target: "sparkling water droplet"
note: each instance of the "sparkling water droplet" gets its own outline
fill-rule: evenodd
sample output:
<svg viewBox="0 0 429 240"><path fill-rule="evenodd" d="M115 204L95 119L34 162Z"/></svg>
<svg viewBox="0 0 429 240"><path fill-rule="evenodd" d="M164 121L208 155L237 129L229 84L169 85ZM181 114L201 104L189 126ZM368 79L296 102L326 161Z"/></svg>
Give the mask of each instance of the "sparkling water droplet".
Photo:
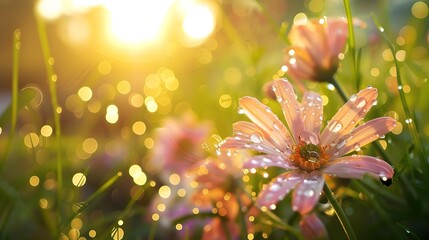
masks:
<svg viewBox="0 0 429 240"><path fill-rule="evenodd" d="M398 85L398 90L402 90L403 88L403 86L402 85Z"/></svg>
<svg viewBox="0 0 429 240"><path fill-rule="evenodd" d="M360 149L360 145L359 144L355 144L353 147L355 151L359 151Z"/></svg>
<svg viewBox="0 0 429 240"><path fill-rule="evenodd" d="M276 130L280 130L280 125L276 122L273 123L273 128Z"/></svg>
<svg viewBox="0 0 429 240"><path fill-rule="evenodd" d="M350 100L351 102L355 102L357 98L357 96L358 95L355 94L351 95Z"/></svg>
<svg viewBox="0 0 429 240"><path fill-rule="evenodd" d="M276 98L279 103L280 103L284 100L283 99L281 96L277 95Z"/></svg>
<svg viewBox="0 0 429 240"><path fill-rule="evenodd" d="M275 210L276 209L276 205L274 204L272 204L268 207L272 210Z"/></svg>
<svg viewBox="0 0 429 240"><path fill-rule="evenodd" d="M277 88L274 86L272 86L272 91L275 92L277 91Z"/></svg>
<svg viewBox="0 0 429 240"><path fill-rule="evenodd" d="M392 179L390 178L385 177L387 176L381 175L380 176L380 181L381 181L383 185L388 186L390 186L392 183Z"/></svg>
<svg viewBox="0 0 429 240"><path fill-rule="evenodd" d="M245 110L241 107L238 107L237 111L239 115L240 114L245 114Z"/></svg>
<svg viewBox="0 0 429 240"><path fill-rule="evenodd" d="M232 154L232 152L228 149L226 152L227 157L228 156L231 156Z"/></svg>
<svg viewBox="0 0 429 240"><path fill-rule="evenodd" d="M281 187L279 184L275 183L273 184L269 187L270 192L271 191L275 191L273 192L278 191L282 188Z"/></svg>
<svg viewBox="0 0 429 240"><path fill-rule="evenodd" d="M221 150L219 148L215 150L216 154L216 155L220 156L221 154Z"/></svg>
<svg viewBox="0 0 429 240"><path fill-rule="evenodd" d="M271 159L267 158L264 157L262 160L264 163L270 163L273 161Z"/></svg>
<svg viewBox="0 0 429 240"><path fill-rule="evenodd" d="M332 122L331 122L329 127L328 130L334 133L339 132L342 128L342 126L341 122L340 122L336 120Z"/></svg>
<svg viewBox="0 0 429 240"><path fill-rule="evenodd" d="M375 106L379 103L378 102L375 98L372 102L372 105Z"/></svg>
<svg viewBox="0 0 429 240"><path fill-rule="evenodd" d="M411 119L413 118L409 118L404 121L408 124L411 124L413 120Z"/></svg>
<svg viewBox="0 0 429 240"><path fill-rule="evenodd" d="M347 142L347 138L344 138L340 140L337 144L337 148L342 148Z"/></svg>
<svg viewBox="0 0 429 240"><path fill-rule="evenodd" d="M260 134L258 133L255 133L251 134L250 138L252 142L257 143L257 144L262 142L263 140Z"/></svg>
<svg viewBox="0 0 429 240"><path fill-rule="evenodd" d="M366 99L362 98L358 98L355 103L357 108L363 108L366 104L367 103Z"/></svg>
<svg viewBox="0 0 429 240"><path fill-rule="evenodd" d="M304 195L307 197L311 197L315 194L314 190L309 189L305 191L304 190Z"/></svg>

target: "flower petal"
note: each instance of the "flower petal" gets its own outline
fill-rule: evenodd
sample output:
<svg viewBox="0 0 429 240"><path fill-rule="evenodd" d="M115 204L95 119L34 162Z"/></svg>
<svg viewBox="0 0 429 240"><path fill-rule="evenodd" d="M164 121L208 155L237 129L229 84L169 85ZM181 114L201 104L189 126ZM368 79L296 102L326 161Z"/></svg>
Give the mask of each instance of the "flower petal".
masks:
<svg viewBox="0 0 429 240"><path fill-rule="evenodd" d="M328 239L328 234L326 229L323 223L318 217L315 213L314 213L304 216L303 217L299 224L300 224L301 231L305 239L309 239L314 240L318 239L319 240L324 239Z"/></svg>
<svg viewBox="0 0 429 240"><path fill-rule="evenodd" d="M296 169L297 167L295 166L287 160L286 162L284 158L276 157L278 156L266 155L260 155L252 157L249 161L248 161L243 164L243 168L249 169L254 168L263 168L275 166L276 167L280 167L286 169Z"/></svg>
<svg viewBox="0 0 429 240"><path fill-rule="evenodd" d="M310 55L313 60L318 65L324 65L325 57L329 56L328 52L327 40L325 34L325 28L323 24L320 24L318 20L310 21L303 25L294 25L288 35L293 45L299 46L305 49Z"/></svg>
<svg viewBox="0 0 429 240"><path fill-rule="evenodd" d="M371 156L359 155L354 156L348 156L337 159L325 165L323 169L323 173L331 175L336 177L347 178L360 178L366 174L374 178L385 178L384 181L392 178L394 173L393 168L386 162L377 158Z"/></svg>
<svg viewBox="0 0 429 240"><path fill-rule="evenodd" d="M265 134L270 136L274 143L277 148L283 148L288 145L292 145L290 134L284 124L280 121L276 115L271 112L270 108L260 102L256 99L252 97L244 97L239 100L239 104L242 109L248 118L260 128Z"/></svg>
<svg viewBox="0 0 429 240"><path fill-rule="evenodd" d="M269 207L273 204L275 204L279 201L283 199L299 182L303 181L305 175L295 171L289 171L278 176L270 183L264 186L260 192L256 203L258 206L262 206Z"/></svg>
<svg viewBox="0 0 429 240"><path fill-rule="evenodd" d="M239 149L251 149L260 152L272 155L281 157L285 159L291 154L290 146L286 144L279 149L276 145L275 139L274 141L271 136L265 133L253 123L242 121L240 121L233 124L233 129L234 137L229 137L225 139L221 146L221 149L226 149L230 148Z"/></svg>
<svg viewBox="0 0 429 240"><path fill-rule="evenodd" d="M351 132L358 122L361 121L371 107L372 107L376 100L377 96L377 88L368 87L367 88L352 96L348 102L340 108L338 112L332 118L324 129L322 133L320 138L322 146L328 146L332 143L334 143L342 136Z"/></svg>
<svg viewBox="0 0 429 240"><path fill-rule="evenodd" d="M303 108L302 112L301 112L305 130L312 132L318 135L319 135L322 122L323 118L323 110L322 99L320 95L316 93L312 92L305 92L303 98L302 102Z"/></svg>
<svg viewBox="0 0 429 240"><path fill-rule="evenodd" d="M292 204L292 210L297 211L302 215L303 215L311 211L320 198L320 194L322 190L324 182L324 179L320 171L314 171L305 175L304 179L297 185L293 193Z"/></svg>
<svg viewBox="0 0 429 240"><path fill-rule="evenodd" d="M298 142L300 133L304 130L304 125L301 117L300 110L300 104L296 99L296 95L291 84L286 79L282 79L278 80L275 80L274 84L273 89L282 108L284 116L288 125L289 129L290 129L295 140L295 142Z"/></svg>
<svg viewBox="0 0 429 240"><path fill-rule="evenodd" d="M330 50L330 54L333 56L338 56L338 54L342 52L345 46L348 32L348 28L347 21L344 19L328 19L327 24L326 31L325 29L326 38L328 39L328 43Z"/></svg>
<svg viewBox="0 0 429 240"><path fill-rule="evenodd" d="M306 50L302 48L294 46L295 47L286 48L284 51L284 63L288 68L287 72L299 83L300 80L314 80L315 76L315 72L316 64Z"/></svg>
<svg viewBox="0 0 429 240"><path fill-rule="evenodd" d="M392 118L388 117L381 117L369 121L358 127L353 130L350 134L345 136L341 138L337 141L336 148L332 148L328 153L332 156L332 150L337 151L335 155L342 156L351 152L374 141L380 137L394 129L396 125L396 120Z"/></svg>

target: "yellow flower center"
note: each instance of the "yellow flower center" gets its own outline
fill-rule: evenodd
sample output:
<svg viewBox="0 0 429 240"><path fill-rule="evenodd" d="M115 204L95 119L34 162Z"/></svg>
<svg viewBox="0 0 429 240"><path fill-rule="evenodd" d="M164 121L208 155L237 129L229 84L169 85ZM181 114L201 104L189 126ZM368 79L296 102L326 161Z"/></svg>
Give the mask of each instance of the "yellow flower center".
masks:
<svg viewBox="0 0 429 240"><path fill-rule="evenodd" d="M312 171L318 169L322 166L327 163L328 156L325 152L325 148L322 148L317 145L309 143L311 144L302 144L293 146L293 152L290 157L293 162L302 169L306 171Z"/></svg>

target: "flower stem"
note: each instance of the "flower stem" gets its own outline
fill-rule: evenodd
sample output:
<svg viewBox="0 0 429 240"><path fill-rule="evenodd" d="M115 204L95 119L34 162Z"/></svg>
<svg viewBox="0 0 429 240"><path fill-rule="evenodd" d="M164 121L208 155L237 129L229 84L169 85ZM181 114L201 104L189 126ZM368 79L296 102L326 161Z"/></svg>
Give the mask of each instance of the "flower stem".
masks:
<svg viewBox="0 0 429 240"><path fill-rule="evenodd" d="M338 83L334 77L332 77L332 79L328 82L330 83L334 86L337 91L344 102L346 102L350 99L349 98L343 89Z"/></svg>
<svg viewBox="0 0 429 240"><path fill-rule="evenodd" d="M324 193L333 207L338 218L343 228L345 233L350 240L355 240L356 238L355 234L348 219L340 205L336 199L333 193L329 187L326 182L325 182L323 190Z"/></svg>

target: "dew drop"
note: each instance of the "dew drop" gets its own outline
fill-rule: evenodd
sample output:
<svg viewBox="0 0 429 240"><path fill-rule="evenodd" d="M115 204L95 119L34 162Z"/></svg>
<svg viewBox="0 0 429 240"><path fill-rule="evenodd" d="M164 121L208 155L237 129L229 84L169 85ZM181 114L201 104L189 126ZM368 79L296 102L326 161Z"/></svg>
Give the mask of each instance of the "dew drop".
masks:
<svg viewBox="0 0 429 240"><path fill-rule="evenodd" d="M342 148L347 142L347 138L343 138L338 144L337 142L337 148Z"/></svg>
<svg viewBox="0 0 429 240"><path fill-rule="evenodd" d="M221 154L221 152L219 148L217 149L216 149L215 153L216 151L216 155L220 156Z"/></svg>
<svg viewBox="0 0 429 240"><path fill-rule="evenodd" d="M282 188L281 187L280 185L275 183L276 184L272 184L269 188L270 191L275 191L273 192L278 191Z"/></svg>
<svg viewBox="0 0 429 240"><path fill-rule="evenodd" d="M283 99L281 96L277 95L276 98L279 103L280 103L284 100Z"/></svg>
<svg viewBox="0 0 429 240"><path fill-rule="evenodd" d="M357 99L355 103L357 108L363 108L366 104L367 100L366 102L366 99L362 98L358 98L360 99Z"/></svg>
<svg viewBox="0 0 429 240"><path fill-rule="evenodd" d="M380 181L381 181L383 185L388 186L390 186L392 184L392 180L391 178L387 178L386 176L381 175L380 177Z"/></svg>
<svg viewBox="0 0 429 240"><path fill-rule="evenodd" d="M245 114L245 110L241 107L238 107L237 111L239 115L240 114Z"/></svg>
<svg viewBox="0 0 429 240"><path fill-rule="evenodd" d="M403 86L402 85L398 85L398 90L402 90L403 88Z"/></svg>
<svg viewBox="0 0 429 240"><path fill-rule="evenodd" d="M268 207L272 210L275 210L276 209L276 205L274 204L272 204Z"/></svg>
<svg viewBox="0 0 429 240"><path fill-rule="evenodd" d="M413 118L409 118L405 120L405 123L410 124L411 124L413 120L411 119Z"/></svg>
<svg viewBox="0 0 429 240"><path fill-rule="evenodd" d="M355 94L351 95L350 100L351 102L355 102L357 98L357 96L358 95Z"/></svg>
<svg viewBox="0 0 429 240"><path fill-rule="evenodd" d="M312 197L315 193L313 190L309 189L305 191L304 194L306 197Z"/></svg>
<svg viewBox="0 0 429 240"><path fill-rule="evenodd" d="M372 105L375 106L379 103L378 102L375 98L372 102Z"/></svg>
<svg viewBox="0 0 429 240"><path fill-rule="evenodd" d="M280 130L280 127L278 123L276 122L273 123L273 128L276 130Z"/></svg>
<svg viewBox="0 0 429 240"><path fill-rule="evenodd" d="M341 122L334 120L336 121L333 121L330 125L328 130L334 133L338 132L342 129L342 125Z"/></svg>
<svg viewBox="0 0 429 240"><path fill-rule="evenodd" d="M231 156L232 154L230 150L228 149L226 152L227 157L228 156Z"/></svg>
<svg viewBox="0 0 429 240"><path fill-rule="evenodd" d="M260 134L258 133L255 133L251 134L250 138L252 142L257 143L257 144L262 142L263 140Z"/></svg>
<svg viewBox="0 0 429 240"><path fill-rule="evenodd" d="M275 92L277 91L277 88L274 86L272 86L272 91Z"/></svg>
<svg viewBox="0 0 429 240"><path fill-rule="evenodd" d="M353 147L355 151L359 151L360 149L360 145L359 144L355 144Z"/></svg>

